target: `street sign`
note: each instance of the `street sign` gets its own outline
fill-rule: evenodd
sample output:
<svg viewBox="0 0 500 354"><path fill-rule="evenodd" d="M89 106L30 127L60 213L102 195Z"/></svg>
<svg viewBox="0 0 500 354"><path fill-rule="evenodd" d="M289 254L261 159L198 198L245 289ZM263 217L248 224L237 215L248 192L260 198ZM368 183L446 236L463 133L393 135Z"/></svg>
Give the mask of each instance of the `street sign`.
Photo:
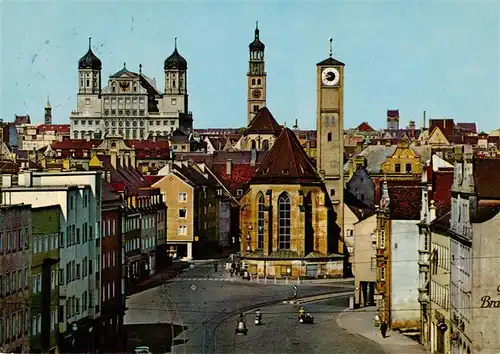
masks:
<svg viewBox="0 0 500 354"><path fill-rule="evenodd" d="M192 286L191 284L191 288L194 292L196 290L196 286L193 284Z"/></svg>
<svg viewBox="0 0 500 354"><path fill-rule="evenodd" d="M297 290L297 285L293 285L293 289L296 290Z"/></svg>

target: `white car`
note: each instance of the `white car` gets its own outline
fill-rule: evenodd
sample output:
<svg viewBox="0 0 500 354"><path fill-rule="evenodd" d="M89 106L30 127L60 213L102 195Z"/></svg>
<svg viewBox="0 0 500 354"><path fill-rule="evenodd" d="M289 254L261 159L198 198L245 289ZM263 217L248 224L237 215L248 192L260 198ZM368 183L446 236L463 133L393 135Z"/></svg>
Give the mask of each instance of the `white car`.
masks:
<svg viewBox="0 0 500 354"><path fill-rule="evenodd" d="M149 347L147 346L139 346L134 349L134 354L152 354Z"/></svg>

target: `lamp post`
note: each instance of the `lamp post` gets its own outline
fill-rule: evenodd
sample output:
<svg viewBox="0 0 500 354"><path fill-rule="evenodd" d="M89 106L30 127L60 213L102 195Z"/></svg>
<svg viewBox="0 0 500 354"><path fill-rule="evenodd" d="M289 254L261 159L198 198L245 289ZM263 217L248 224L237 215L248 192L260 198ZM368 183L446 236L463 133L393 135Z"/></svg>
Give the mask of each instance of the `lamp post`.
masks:
<svg viewBox="0 0 500 354"><path fill-rule="evenodd" d="M251 252L251 238L250 231L254 230L253 229L251 224L249 224L248 227L248 231L246 237L246 250L247 252Z"/></svg>

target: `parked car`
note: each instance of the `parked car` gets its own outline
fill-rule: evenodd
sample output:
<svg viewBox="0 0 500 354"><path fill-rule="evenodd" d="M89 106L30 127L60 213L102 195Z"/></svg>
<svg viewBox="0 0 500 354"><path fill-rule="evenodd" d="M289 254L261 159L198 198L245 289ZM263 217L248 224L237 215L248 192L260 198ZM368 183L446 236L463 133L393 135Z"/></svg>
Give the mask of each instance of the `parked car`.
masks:
<svg viewBox="0 0 500 354"><path fill-rule="evenodd" d="M134 354L152 354L149 347L147 346L139 346L134 349Z"/></svg>

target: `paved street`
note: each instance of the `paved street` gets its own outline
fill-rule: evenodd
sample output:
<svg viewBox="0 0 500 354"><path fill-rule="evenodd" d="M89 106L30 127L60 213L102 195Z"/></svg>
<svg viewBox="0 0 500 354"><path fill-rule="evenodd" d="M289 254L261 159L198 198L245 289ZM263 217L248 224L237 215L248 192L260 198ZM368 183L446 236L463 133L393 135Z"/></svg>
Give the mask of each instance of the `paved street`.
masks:
<svg viewBox="0 0 500 354"><path fill-rule="evenodd" d="M251 309L257 306L263 307L267 304L278 303L292 295L292 284L267 284L237 280L229 275L222 267L222 261L219 267L219 272L215 273L212 264L199 265L194 269L187 270L176 279L169 281L166 285L155 288L130 296L127 301L128 310L125 317L125 324L152 323L173 323L188 327L187 331L177 336L174 352L181 353L214 353L216 343L214 335L217 331L218 325L238 313L242 309ZM331 282L326 284L299 284L299 297L303 297L331 292L343 292L354 289L352 280ZM219 343L227 341L232 342L232 338L221 337ZM339 304L341 309L346 307L344 298L344 304ZM167 349L170 343L165 343ZM182 344L183 338L187 342ZM279 305L287 307L292 305Z"/></svg>
<svg viewBox="0 0 500 354"><path fill-rule="evenodd" d="M260 309L263 314L263 325L257 326L253 325L254 314L250 313L246 316L248 325L248 336L236 336L234 330L236 326L237 316L232 317L220 325L216 333L216 343L206 352L222 354L236 353L240 354L261 353L318 353L381 354L385 353L378 344L364 338L349 333L341 329L338 325L336 319L338 315L348 304L348 295L341 295L335 298L303 304L306 311L311 313L315 319L315 323L311 325L300 324L297 320L298 305L282 304L266 307Z"/></svg>
<svg viewBox="0 0 500 354"><path fill-rule="evenodd" d="M373 321L377 312L374 307L367 307L354 310L344 310L337 318L339 326L348 332L364 337L381 345L388 354L398 354L402 353L409 354L420 354L429 353L420 344L397 331L388 331L386 338L383 338L380 332L380 328L373 325Z"/></svg>

